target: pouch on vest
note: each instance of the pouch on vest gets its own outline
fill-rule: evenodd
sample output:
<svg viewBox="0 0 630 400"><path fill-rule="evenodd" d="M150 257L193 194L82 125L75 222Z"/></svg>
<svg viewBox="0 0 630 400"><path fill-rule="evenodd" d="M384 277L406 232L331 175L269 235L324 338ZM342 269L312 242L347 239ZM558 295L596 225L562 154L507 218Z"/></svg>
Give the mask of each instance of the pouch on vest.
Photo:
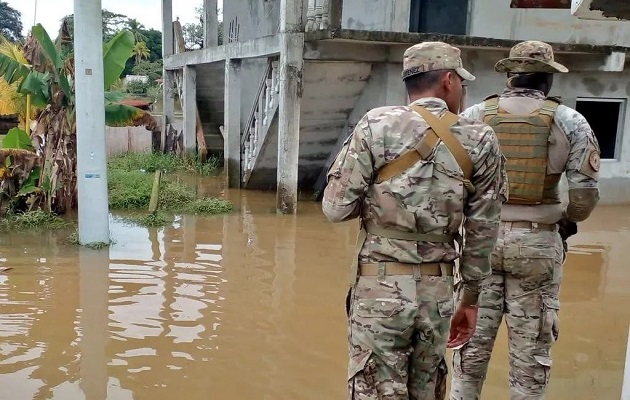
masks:
<svg viewBox="0 0 630 400"><path fill-rule="evenodd" d="M491 126L497 135L501 150L507 159L506 166L506 172L508 177L509 195L507 204L532 205L558 202L557 195L558 175L547 175L547 168L551 129L554 115L559 104L558 100L547 98L540 109L530 114L521 115L508 113L498 106L499 97L495 96L485 100L484 122Z"/></svg>

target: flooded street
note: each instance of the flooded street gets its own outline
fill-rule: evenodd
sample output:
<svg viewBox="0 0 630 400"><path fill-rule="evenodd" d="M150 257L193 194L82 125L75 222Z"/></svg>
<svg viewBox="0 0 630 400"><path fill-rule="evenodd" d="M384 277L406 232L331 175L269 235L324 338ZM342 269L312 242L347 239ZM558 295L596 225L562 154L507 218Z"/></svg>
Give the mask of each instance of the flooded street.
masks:
<svg viewBox="0 0 630 400"><path fill-rule="evenodd" d="M0 266L14 267L0 277L0 399L15 400L40 399L110 399L114 400L195 399L344 399L347 363L344 303L349 264L355 242L356 222L334 225L327 222L318 203L302 201L298 217L275 215L275 195L251 192L231 192L226 195L239 210L229 215L212 217L178 217L164 229L136 228L112 216L111 230L115 245L99 252L63 243L69 232L11 235L0 238ZM571 239L561 295L560 338L553 350L554 362L549 399L620 399L630 314L630 275L624 250L630 241L630 209L601 206L590 220L580 225L580 233ZM483 397L489 399L507 398L507 343L503 329L493 358Z"/></svg>

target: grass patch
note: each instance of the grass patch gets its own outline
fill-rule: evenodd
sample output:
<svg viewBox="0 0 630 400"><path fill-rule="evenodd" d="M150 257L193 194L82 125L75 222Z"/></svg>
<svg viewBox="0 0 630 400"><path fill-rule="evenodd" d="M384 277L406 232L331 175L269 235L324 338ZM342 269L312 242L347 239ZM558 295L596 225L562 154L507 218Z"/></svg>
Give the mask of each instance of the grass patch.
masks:
<svg viewBox="0 0 630 400"><path fill-rule="evenodd" d="M220 161L217 157L212 157L203 163L196 157L190 157L180 158L172 154L166 154L154 152L148 152L146 153L127 153L113 157L109 160L108 165L110 170L132 171L143 171L151 173L157 170L161 170L167 173L178 172L188 172L203 175L214 175L219 171Z"/></svg>
<svg viewBox="0 0 630 400"><path fill-rule="evenodd" d="M195 157L179 158L173 155L157 153L145 153L137 154L129 153L111 158L108 165L108 177L109 205L111 209L126 210L147 210L149 206L155 171L160 170L166 173L173 172L185 172L211 176L219 170L220 162L219 158L213 158L201 164ZM233 205L228 201L216 198L198 198L195 192L185 184L169 181L167 176L163 176L160 185L160 190L158 202L160 212L125 218L136 224L149 227L164 226L172 213L205 214L216 214L229 212L233 210Z"/></svg>
<svg viewBox="0 0 630 400"><path fill-rule="evenodd" d="M157 227L162 226L168 222L168 218L165 213L160 212L156 212L158 213L153 213L132 218L132 221L140 225L147 227Z"/></svg>
<svg viewBox="0 0 630 400"><path fill-rule="evenodd" d="M19 231L40 229L53 230L63 229L67 227L71 224L62 218L54 214L48 213L42 210L36 210L26 213L8 214L4 219L0 220L0 231Z"/></svg>
<svg viewBox="0 0 630 400"><path fill-rule="evenodd" d="M231 212L233 210L233 206L231 202L222 199L214 198L204 198L195 200L187 205L187 211L191 213L196 215L201 214L218 214Z"/></svg>
<svg viewBox="0 0 630 400"><path fill-rule="evenodd" d="M137 209L148 208L150 201L154 175L148 173L136 171L128 171L112 170L108 175L109 204L112 209ZM159 204L159 208L167 210L183 210L191 203L196 200L196 194L187 186L180 183L167 181L164 177L160 185Z"/></svg>
<svg viewBox="0 0 630 400"><path fill-rule="evenodd" d="M150 200L153 181L151 174L135 171L109 170L108 176L109 204L112 209L132 209L148 207Z"/></svg>
<svg viewBox="0 0 630 400"><path fill-rule="evenodd" d="M114 244L114 241L109 240L111 241L109 243L101 242L91 243L87 245L84 246L84 247L95 250L100 250L108 247L112 244ZM79 240L79 237L78 232L74 232L66 238L65 242L70 245L81 246L82 246Z"/></svg>
<svg viewBox="0 0 630 400"><path fill-rule="evenodd" d="M186 185L174 182L162 181L161 184L158 203L160 208L165 210L182 211L191 203L196 199L195 193Z"/></svg>

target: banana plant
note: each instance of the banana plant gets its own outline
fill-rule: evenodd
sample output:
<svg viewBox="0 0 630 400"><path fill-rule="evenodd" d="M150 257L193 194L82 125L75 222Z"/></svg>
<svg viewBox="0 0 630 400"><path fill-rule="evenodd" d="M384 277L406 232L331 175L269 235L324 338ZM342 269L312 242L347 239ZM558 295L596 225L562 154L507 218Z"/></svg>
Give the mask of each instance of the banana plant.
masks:
<svg viewBox="0 0 630 400"><path fill-rule="evenodd" d="M68 43L67 27L62 26L58 41L54 43L42 25L38 24L32 28L32 33L27 39L23 49L24 58L27 62L0 52L0 75L9 86L16 85L17 93L29 97L33 105L41 109L33 130L32 136L36 150L43 156L43 165L39 179L40 184L47 181L54 192L48 202L51 210L62 213L76 206L76 119L74 83L74 62L71 52L62 52L62 46ZM135 41L133 34L127 30L122 30L104 45L103 52L105 102L105 120L107 126L149 125L153 118L147 112L135 107L121 104L124 95L109 91L110 87L120 76L125 67L126 61L131 57Z"/></svg>

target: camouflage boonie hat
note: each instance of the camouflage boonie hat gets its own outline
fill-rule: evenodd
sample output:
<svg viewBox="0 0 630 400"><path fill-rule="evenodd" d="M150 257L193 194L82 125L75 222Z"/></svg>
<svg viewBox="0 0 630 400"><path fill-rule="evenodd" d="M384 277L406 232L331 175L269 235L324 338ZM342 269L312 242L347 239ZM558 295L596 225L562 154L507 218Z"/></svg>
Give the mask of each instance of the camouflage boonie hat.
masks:
<svg viewBox="0 0 630 400"><path fill-rule="evenodd" d="M454 47L442 42L423 42L410 47L405 51L403 61L403 71L402 76L403 80L415 75L426 72L437 70L455 70L462 79L468 81L472 81L476 78L463 67L460 49Z"/></svg>
<svg viewBox="0 0 630 400"><path fill-rule="evenodd" d="M547 73L567 73L568 69L563 65L554 61L554 57L552 48L549 44L539 41L525 41L513 46L508 57L497 62L495 66L495 71L503 73L511 72L516 73L544 72Z"/></svg>

